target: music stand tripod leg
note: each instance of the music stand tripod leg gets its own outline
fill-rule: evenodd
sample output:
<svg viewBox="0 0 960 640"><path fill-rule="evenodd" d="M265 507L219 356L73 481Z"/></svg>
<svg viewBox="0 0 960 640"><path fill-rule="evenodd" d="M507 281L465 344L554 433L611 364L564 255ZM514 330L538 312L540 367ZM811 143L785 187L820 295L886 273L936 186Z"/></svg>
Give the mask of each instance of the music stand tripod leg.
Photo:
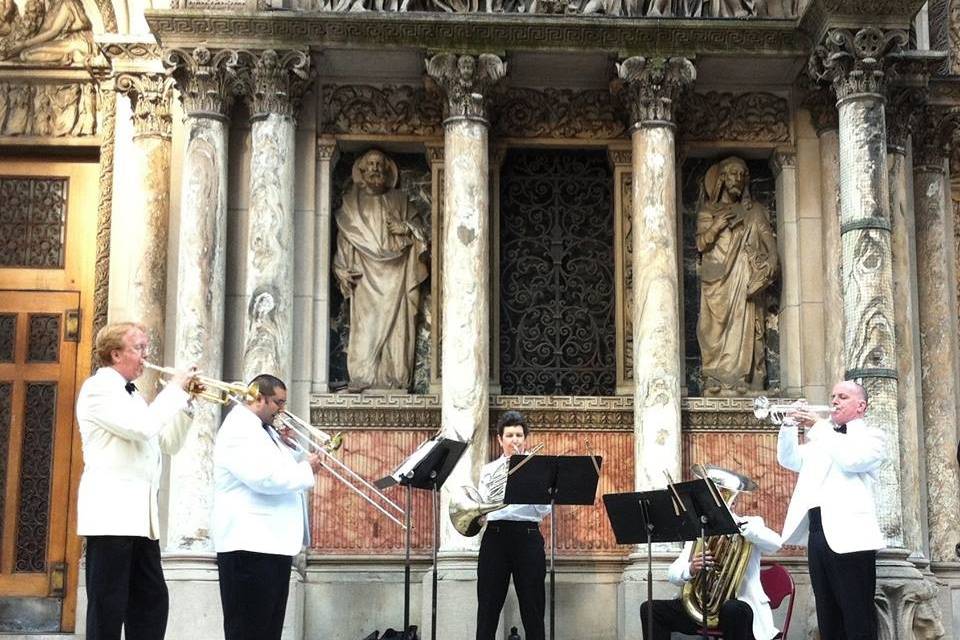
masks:
<svg viewBox="0 0 960 640"><path fill-rule="evenodd" d="M434 535L433 546L433 566L432 589L431 628L431 640L436 640L438 587L438 548L440 543L439 532L439 487L436 483L437 474L435 470L432 474L434 481L432 493Z"/></svg>
<svg viewBox="0 0 960 640"><path fill-rule="evenodd" d="M410 623L410 592L411 570L411 537L412 485L406 484L405 543L404 589L404 619L402 635L406 640Z"/></svg>
<svg viewBox="0 0 960 640"><path fill-rule="evenodd" d="M551 497L551 527L550 542L551 546L550 561L550 640L554 640L555 636L555 569L556 547L556 522L555 501Z"/></svg>

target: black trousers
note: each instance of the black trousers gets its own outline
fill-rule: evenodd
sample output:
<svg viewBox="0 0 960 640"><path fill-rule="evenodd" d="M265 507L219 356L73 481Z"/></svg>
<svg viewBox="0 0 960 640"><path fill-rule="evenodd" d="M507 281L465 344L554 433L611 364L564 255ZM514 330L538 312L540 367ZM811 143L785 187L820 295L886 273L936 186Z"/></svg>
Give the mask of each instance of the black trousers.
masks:
<svg viewBox="0 0 960 640"><path fill-rule="evenodd" d="M816 605L817 617L821 640L877 640L877 625L874 598L876 583L876 550L838 554L830 548L823 533L820 508L809 510L808 567Z"/></svg>
<svg viewBox="0 0 960 640"><path fill-rule="evenodd" d="M672 600L655 600L650 603L643 602L640 609L644 640L670 640L673 631L691 635L698 635L702 630L686 612L680 599ZM719 613L719 629L724 640L754 640L752 628L753 622L753 612L749 605L739 600L731 599L723 604ZM653 638L647 638L649 612L652 606L653 614Z"/></svg>
<svg viewBox="0 0 960 640"><path fill-rule="evenodd" d="M287 600L293 556L270 554L247 551L233 551L217 554L220 594L224 617L225 640L277 640L281 638Z"/></svg>
<svg viewBox="0 0 960 640"><path fill-rule="evenodd" d="M516 521L494 521L488 523L480 547L478 563L478 581L477 585L478 601L476 640L494 640L501 612L512 576L518 599L525 640L545 640L545 592L544 585L546 569L544 542L537 523Z"/></svg>
<svg viewBox="0 0 960 640"><path fill-rule="evenodd" d="M87 607L86 634L87 640L119 640L124 626L127 640L163 640L167 623L169 600L161 565L159 541L136 536L87 536L86 541L86 564L85 571L88 602Z"/></svg>

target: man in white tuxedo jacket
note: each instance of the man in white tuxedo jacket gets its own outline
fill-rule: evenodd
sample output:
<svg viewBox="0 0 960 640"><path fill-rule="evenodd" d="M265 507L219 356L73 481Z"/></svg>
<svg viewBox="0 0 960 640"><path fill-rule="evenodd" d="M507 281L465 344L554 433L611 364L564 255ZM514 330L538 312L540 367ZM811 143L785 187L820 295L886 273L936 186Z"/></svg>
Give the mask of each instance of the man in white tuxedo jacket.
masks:
<svg viewBox="0 0 960 640"><path fill-rule="evenodd" d="M771 640L779 632L774 624L769 602L760 582L760 562L762 553L773 553L781 549L780 536L774 531L765 526L763 518L755 516L734 516L745 539L754 545L735 598L723 603L719 613L719 628L725 640ZM692 635L699 635L700 627L685 611L681 599L654 600L650 606L646 601L641 606L641 618L645 640L670 640L672 630ZM704 559L708 568L713 568L715 558L708 552L704 558L699 554L691 559L693 541L686 543L681 553L668 569L668 580L681 587L701 571ZM708 475L727 497L729 493L741 490L744 486L738 481L739 475L717 467L708 467ZM649 610L653 608L653 637L647 638Z"/></svg>
<svg viewBox="0 0 960 640"><path fill-rule="evenodd" d="M101 367L83 385L77 399L76 416L82 441L84 465L78 492L78 534L86 537L87 640L119 640L123 626L128 639L158 640L164 637L168 611L168 595L161 566L159 543L158 493L161 474L161 453L172 454L179 450L191 422L187 412L190 396L185 392L193 377L188 373L175 375L149 406L131 382L141 375L149 343L143 326L135 323L113 323L101 328L95 339L95 352Z"/></svg>
<svg viewBox="0 0 960 640"><path fill-rule="evenodd" d="M778 436L778 460L781 465L800 474L786 516L782 537L785 544L807 544L809 572L814 593L821 640L876 640L877 634L874 594L876 581L876 551L885 546L876 513L874 490L878 470L886 461L885 440L881 431L866 424L863 418L867 408L866 390L854 381L843 381L834 385L831 396L832 415L830 419L820 419L815 413L801 409L791 414L793 424L783 423ZM798 425L808 427L805 444L799 444Z"/></svg>
<svg viewBox="0 0 960 640"><path fill-rule="evenodd" d="M258 387L260 395L257 400L236 406L230 411L217 434L214 452L214 473L215 491L212 522L214 546L217 553L220 591L226 640L279 640L282 632L292 560L308 540L304 492L314 487L314 474L321 465L320 455L313 453L300 462L287 442L270 426L286 403L286 386L273 375L261 374L250 383Z"/></svg>

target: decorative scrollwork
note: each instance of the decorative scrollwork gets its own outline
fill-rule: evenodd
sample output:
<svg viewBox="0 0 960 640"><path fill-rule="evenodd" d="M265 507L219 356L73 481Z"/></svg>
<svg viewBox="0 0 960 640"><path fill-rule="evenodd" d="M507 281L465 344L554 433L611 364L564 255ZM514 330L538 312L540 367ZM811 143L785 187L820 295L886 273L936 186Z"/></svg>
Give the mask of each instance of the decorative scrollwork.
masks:
<svg viewBox="0 0 960 640"><path fill-rule="evenodd" d="M43 572L46 568L46 562L52 477L53 439L56 415L57 383L27 383L24 408L24 430L22 442L21 470L19 480L19 498L17 512L14 572Z"/></svg>
<svg viewBox="0 0 960 640"><path fill-rule="evenodd" d="M60 315L50 314L29 314L29 330L27 350L27 363L54 363L59 361L60 331Z"/></svg>
<svg viewBox="0 0 960 640"><path fill-rule="evenodd" d="M682 102L684 107L677 114L679 128L685 140L776 142L790 142L790 113L788 101L784 98L770 93L754 92L740 94L709 92L686 94Z"/></svg>
<svg viewBox="0 0 960 640"><path fill-rule="evenodd" d="M381 87L361 85L325 85L322 92L323 100L323 127L326 132L377 135L415 135L427 137L442 137L443 104L438 95L423 88L406 85L392 85Z"/></svg>
<svg viewBox="0 0 960 640"><path fill-rule="evenodd" d="M544 395L612 395L615 384L615 337L613 317L614 291L611 210L611 179L605 155L597 152L543 152L514 151L508 154L501 180L501 383L504 393Z"/></svg>
<svg viewBox="0 0 960 640"><path fill-rule="evenodd" d="M0 257L0 267L51 268L62 268L64 263L64 233L66 224L68 179L49 177L12 177L0 177L0 202L5 203L0 209Z"/></svg>
<svg viewBox="0 0 960 640"><path fill-rule="evenodd" d="M618 106L608 91L591 90L579 91L556 89L541 90L522 88L507 89L490 107L493 132L498 137L540 138L612 139L623 136L626 130Z"/></svg>

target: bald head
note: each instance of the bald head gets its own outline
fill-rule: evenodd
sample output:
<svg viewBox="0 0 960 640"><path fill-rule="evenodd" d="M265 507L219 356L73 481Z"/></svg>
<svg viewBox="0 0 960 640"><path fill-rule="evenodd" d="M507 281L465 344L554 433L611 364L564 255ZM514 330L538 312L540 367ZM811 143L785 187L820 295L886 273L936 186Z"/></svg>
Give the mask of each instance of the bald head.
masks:
<svg viewBox="0 0 960 640"><path fill-rule="evenodd" d="M832 419L835 424L841 425L855 419L861 418L865 415L867 407L867 392L863 386L853 380L845 380L836 384L831 393L831 405L834 409Z"/></svg>

